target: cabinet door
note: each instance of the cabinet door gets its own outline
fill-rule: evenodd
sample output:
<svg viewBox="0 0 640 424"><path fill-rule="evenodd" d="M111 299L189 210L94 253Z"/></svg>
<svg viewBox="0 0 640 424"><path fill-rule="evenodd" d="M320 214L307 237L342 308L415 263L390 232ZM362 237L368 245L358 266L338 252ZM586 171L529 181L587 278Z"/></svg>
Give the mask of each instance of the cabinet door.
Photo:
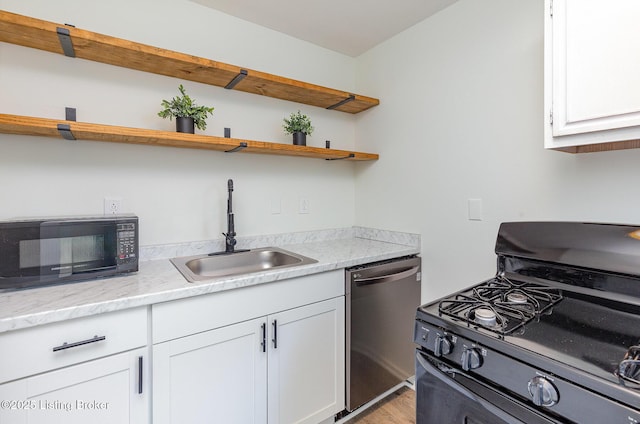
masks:
<svg viewBox="0 0 640 424"><path fill-rule="evenodd" d="M239 424L266 423L266 365L267 361L266 344L263 349L263 335L266 330L266 321L262 318L220 328L154 345L153 350L154 359L153 370L154 391L153 396L153 424L210 423L214 422Z"/></svg>
<svg viewBox="0 0 640 424"><path fill-rule="evenodd" d="M344 296L268 316L270 334L269 339L270 344L268 368L268 401L269 423L274 424L308 423L315 424L331 416L344 409L344 328Z"/></svg>
<svg viewBox="0 0 640 424"><path fill-rule="evenodd" d="M545 59L548 63L545 79L548 106L552 112L551 136L562 142L562 137L580 134L585 136L566 138L575 145L638 138L640 123L640 54L640 38L638 34L638 23L640 19L640 3L636 0L617 0L613 2L598 0L547 0L547 14L545 36Z"/></svg>
<svg viewBox="0 0 640 424"><path fill-rule="evenodd" d="M147 350L143 348L123 353L0 385L0 398L5 402L0 410L0 422L4 424L49 424L54 423L79 424L148 423L148 359Z"/></svg>

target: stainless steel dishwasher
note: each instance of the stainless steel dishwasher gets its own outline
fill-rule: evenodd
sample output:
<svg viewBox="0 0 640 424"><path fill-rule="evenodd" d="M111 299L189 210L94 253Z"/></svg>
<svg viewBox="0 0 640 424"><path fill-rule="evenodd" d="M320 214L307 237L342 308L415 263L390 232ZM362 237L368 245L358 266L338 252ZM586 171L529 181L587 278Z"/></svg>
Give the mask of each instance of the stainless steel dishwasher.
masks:
<svg viewBox="0 0 640 424"><path fill-rule="evenodd" d="M414 358L413 327L415 320L415 310L420 304L421 258L412 256L368 264L346 269L346 397L347 411L352 411L414 375Z"/></svg>

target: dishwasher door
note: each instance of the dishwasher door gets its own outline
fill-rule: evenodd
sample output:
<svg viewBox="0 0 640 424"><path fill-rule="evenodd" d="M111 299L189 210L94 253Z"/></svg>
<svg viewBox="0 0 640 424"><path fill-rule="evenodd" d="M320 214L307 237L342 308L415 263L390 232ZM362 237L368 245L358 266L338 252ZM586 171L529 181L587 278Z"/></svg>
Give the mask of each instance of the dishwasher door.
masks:
<svg viewBox="0 0 640 424"><path fill-rule="evenodd" d="M413 332L416 310L420 304L421 259L417 257L405 257L400 259L379 262L346 269L346 395L347 411L352 411L414 375L414 353Z"/></svg>

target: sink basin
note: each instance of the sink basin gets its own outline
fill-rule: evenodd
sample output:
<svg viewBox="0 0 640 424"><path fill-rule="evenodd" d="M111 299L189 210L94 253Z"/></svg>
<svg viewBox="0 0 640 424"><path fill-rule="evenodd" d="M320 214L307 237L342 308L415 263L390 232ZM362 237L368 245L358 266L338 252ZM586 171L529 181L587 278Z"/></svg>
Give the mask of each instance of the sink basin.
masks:
<svg viewBox="0 0 640 424"><path fill-rule="evenodd" d="M175 258L170 260L188 281L193 282L207 280L220 277L252 273L270 269L276 269L316 263L316 260L275 247L269 247L228 254L222 254L213 256L203 255Z"/></svg>

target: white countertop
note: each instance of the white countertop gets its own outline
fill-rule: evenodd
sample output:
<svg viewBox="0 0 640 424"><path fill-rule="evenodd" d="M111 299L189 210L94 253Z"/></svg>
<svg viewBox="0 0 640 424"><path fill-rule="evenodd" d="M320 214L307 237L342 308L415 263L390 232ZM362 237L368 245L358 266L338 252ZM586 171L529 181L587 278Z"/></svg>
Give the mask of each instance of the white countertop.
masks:
<svg viewBox="0 0 640 424"><path fill-rule="evenodd" d="M302 243L277 245L282 248L317 260L314 264L254 273L233 277L225 277L194 283L189 283L167 258L140 262L139 272L126 276L38 288L11 291L0 293L0 333L13 330L80 317L141 306L210 293L260 284L343 268L370 262L419 253L419 236L354 227L351 237L335 239L312 238ZM297 241L296 237L285 240Z"/></svg>

